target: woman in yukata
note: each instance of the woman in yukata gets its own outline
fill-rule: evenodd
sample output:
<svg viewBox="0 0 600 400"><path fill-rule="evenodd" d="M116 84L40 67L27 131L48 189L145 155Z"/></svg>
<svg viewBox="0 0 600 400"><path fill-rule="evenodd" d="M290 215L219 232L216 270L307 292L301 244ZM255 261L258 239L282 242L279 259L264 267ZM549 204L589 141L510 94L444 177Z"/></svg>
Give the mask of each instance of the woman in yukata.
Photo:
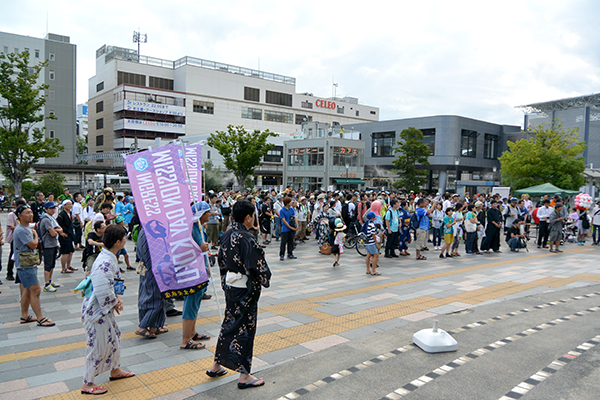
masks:
<svg viewBox="0 0 600 400"><path fill-rule="evenodd" d="M92 285L92 291L89 297L84 298L82 306L82 319L87 337L86 358L85 356L83 383L80 390L82 394L100 395L107 392L106 388L94 384L95 377L103 372L110 371L110 381L132 377L134 373L125 371L120 368L120 338L121 334L115 319L114 312L120 313L123 309L123 303L121 299L122 287L120 279L120 269L117 262L116 253L125 247L127 231L122 227L117 225L111 225L105 229L103 237L104 247L92 266L89 277Z"/></svg>

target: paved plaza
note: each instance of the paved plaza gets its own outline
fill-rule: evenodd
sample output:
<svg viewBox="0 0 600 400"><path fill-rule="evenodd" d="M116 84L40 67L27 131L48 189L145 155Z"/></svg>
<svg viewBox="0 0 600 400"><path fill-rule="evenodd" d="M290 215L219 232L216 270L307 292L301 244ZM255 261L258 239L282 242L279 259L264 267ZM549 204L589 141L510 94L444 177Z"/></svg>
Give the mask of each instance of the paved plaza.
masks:
<svg viewBox="0 0 600 400"><path fill-rule="evenodd" d="M125 273L124 312L116 318L122 332L121 366L138 374L135 378L108 383L108 374L103 374L95 381L110 390L100 398L133 399L181 399L190 397L224 399L239 397L246 399L311 399L388 398L457 399L518 398L514 393L531 398L587 398L583 397L539 397L547 386L527 383L538 370L556 380L567 374L595 350L595 336L600 333L596 306L600 305L598 248L567 245L563 254L552 254L533 247L529 252L511 253L504 244L504 253L441 260L434 251L425 252L428 261L414 261L414 256L380 260L380 276L366 276L364 259L353 250L345 250L339 267L332 267L333 257L320 255L313 239L297 247L297 260L278 261L278 242L274 242L265 250L273 275L270 289L264 289L259 305L259 320L252 368L267 381L265 387L241 392L233 384L238 374L231 373L220 379L210 379L203 372L212 362L220 320L212 286L209 291L214 298L203 301L197 321L197 331L213 337L202 351L181 350L181 317L167 317L169 332L153 340L136 336L138 278L134 271ZM55 278L63 286L55 293L41 293L43 312L57 323L50 328L19 324L18 285L5 281L3 269L0 302L0 399L80 399L85 337L80 318L81 297L72 292L83 276L82 272L62 275L58 266ZM440 319L440 327L450 332L459 342L458 352L430 355L412 346L412 334L432 324L433 319ZM523 356L532 347L540 346L537 356ZM77 251L75 266L80 267L81 253ZM561 366L552 375L542 370ZM3 263L5 267L8 247L4 246ZM461 386L461 377L474 384ZM576 350L582 344L590 354ZM222 291L217 287L218 297L223 304ZM0 216L4 227L6 213ZM127 243L131 255L133 243Z"/></svg>

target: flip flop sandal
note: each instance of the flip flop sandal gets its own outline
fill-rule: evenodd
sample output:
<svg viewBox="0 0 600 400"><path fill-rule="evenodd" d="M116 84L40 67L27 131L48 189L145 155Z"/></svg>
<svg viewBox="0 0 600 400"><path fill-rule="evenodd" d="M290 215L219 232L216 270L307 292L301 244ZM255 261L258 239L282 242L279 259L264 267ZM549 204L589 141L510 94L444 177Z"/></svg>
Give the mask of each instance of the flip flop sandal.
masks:
<svg viewBox="0 0 600 400"><path fill-rule="evenodd" d="M369 272L366 272L366 275L373 275Z"/></svg>
<svg viewBox="0 0 600 400"><path fill-rule="evenodd" d="M69 270L64 270L62 271L61 272L61 273L66 274L72 273L75 271Z"/></svg>
<svg viewBox="0 0 600 400"><path fill-rule="evenodd" d="M37 319L34 319L32 316L28 315L27 318L20 318L20 323L23 324L34 322L37 322Z"/></svg>
<svg viewBox="0 0 600 400"><path fill-rule="evenodd" d="M221 367L221 369L215 372L208 370L207 369L206 373L209 377L213 378L217 377L222 376L228 373L227 369L226 369L223 367Z"/></svg>
<svg viewBox="0 0 600 400"><path fill-rule="evenodd" d="M78 268L73 267L69 267L68 270L73 271L73 272L78 270Z"/></svg>
<svg viewBox="0 0 600 400"><path fill-rule="evenodd" d="M142 331L134 331L135 334L139 336L146 336L147 332L148 332L147 329L143 329Z"/></svg>
<svg viewBox="0 0 600 400"><path fill-rule="evenodd" d="M92 395L100 395L104 394L108 392L108 390L100 386L98 386L93 388L88 391L81 390L81 394Z"/></svg>
<svg viewBox="0 0 600 400"><path fill-rule="evenodd" d="M180 345L180 349L191 350L198 350L203 349L206 347L205 345L200 343L196 343L192 340L191 339L185 347L181 347Z"/></svg>
<svg viewBox="0 0 600 400"><path fill-rule="evenodd" d="M265 383L263 379L263 382L259 384L254 384L257 382L261 380L263 378L257 378L249 382L245 383L238 382L238 388L241 389L245 389L250 388L263 386Z"/></svg>
<svg viewBox="0 0 600 400"><path fill-rule="evenodd" d="M204 335L199 335L197 332L192 339L192 341L206 341L210 339L211 339L211 337L203 334Z"/></svg>
<svg viewBox="0 0 600 400"><path fill-rule="evenodd" d="M36 322L38 326L49 327L55 326L55 323L46 317L41 320Z"/></svg>
<svg viewBox="0 0 600 400"><path fill-rule="evenodd" d="M131 372L125 372L125 373L116 377L109 376L109 380L112 381L129 378L135 376L135 373Z"/></svg>
<svg viewBox="0 0 600 400"><path fill-rule="evenodd" d="M148 330L144 336L149 339L156 339L156 333L149 331Z"/></svg>
<svg viewBox="0 0 600 400"><path fill-rule="evenodd" d="M159 334L161 334L169 332L169 329L167 328L159 328L156 332L157 336Z"/></svg>
<svg viewBox="0 0 600 400"><path fill-rule="evenodd" d="M376 276L381 276L381 273L375 272L376 273L372 273L371 275Z"/></svg>
<svg viewBox="0 0 600 400"><path fill-rule="evenodd" d="M416 258L416 260L427 260L427 258L423 256L419 256L421 257Z"/></svg>

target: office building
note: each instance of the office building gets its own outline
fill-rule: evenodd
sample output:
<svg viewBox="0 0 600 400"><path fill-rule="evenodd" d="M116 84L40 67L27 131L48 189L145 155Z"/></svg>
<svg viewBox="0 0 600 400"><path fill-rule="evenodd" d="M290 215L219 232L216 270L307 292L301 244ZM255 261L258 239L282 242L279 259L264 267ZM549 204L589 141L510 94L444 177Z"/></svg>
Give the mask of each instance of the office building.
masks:
<svg viewBox="0 0 600 400"><path fill-rule="evenodd" d="M112 164L121 160L115 152L147 148L157 138L168 140L226 130L228 125L243 125L247 131L268 129L278 134L272 141L276 146L272 151L268 167L271 174L269 181L281 184L282 174L283 142L298 136L303 122L320 121L333 127L379 120L379 108L359 104L357 98L322 98L309 93L296 93L296 79L291 77L187 56L173 61L139 55L136 50L104 45L96 51L96 75L89 79L89 141L90 162ZM203 157L208 160L216 151L205 146Z"/></svg>
<svg viewBox="0 0 600 400"><path fill-rule="evenodd" d="M75 163L76 145L76 45L70 43L70 37L49 33L44 39L14 34L0 32L0 50L4 53L20 53L26 50L30 55L30 66L48 60L48 66L42 69L38 83L43 84L48 84L49 88L45 90L46 104L42 111L45 117L54 115L56 119L45 119L36 126L45 126L45 135L50 138L57 138L65 150L56 158L40 160L40 163L71 165ZM0 97L0 107L4 102Z"/></svg>

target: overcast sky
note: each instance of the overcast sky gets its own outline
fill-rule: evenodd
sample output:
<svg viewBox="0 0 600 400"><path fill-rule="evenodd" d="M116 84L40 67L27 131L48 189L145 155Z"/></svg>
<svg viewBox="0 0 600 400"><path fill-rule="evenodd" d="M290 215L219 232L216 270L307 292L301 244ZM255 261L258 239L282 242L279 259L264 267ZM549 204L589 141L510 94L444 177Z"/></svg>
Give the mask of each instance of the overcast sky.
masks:
<svg viewBox="0 0 600 400"><path fill-rule="evenodd" d="M87 101L89 77L95 75L95 51L104 44L133 48L132 32L138 28L148 35L148 44L142 45L141 54L173 60L187 55L252 68L261 70L296 77L296 92L310 92L322 97L331 97L333 82L338 83L337 95L358 97L361 103L379 107L381 120L444 114L454 114L498 123L523 125L523 113L514 106L600 92L600 60L598 26L600 2L595 0L451 1L370 1L227 1L171 1L167 0L117 1L30 0L25 2L0 0L2 11L0 31L38 37L45 36L47 19L49 32L69 36L77 46L77 102Z"/></svg>

